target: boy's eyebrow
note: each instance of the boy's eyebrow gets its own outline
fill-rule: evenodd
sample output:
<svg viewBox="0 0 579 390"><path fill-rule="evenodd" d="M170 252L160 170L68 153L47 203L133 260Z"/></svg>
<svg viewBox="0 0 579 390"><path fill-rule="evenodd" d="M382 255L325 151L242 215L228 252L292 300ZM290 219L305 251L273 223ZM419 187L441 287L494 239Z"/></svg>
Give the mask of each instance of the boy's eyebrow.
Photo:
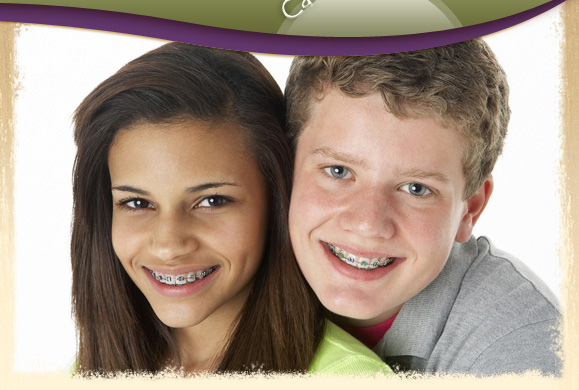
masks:
<svg viewBox="0 0 579 390"><path fill-rule="evenodd" d="M213 188L217 188L225 186L239 186L233 182L210 182L187 188L184 192L193 193L198 192L209 189ZM119 185L111 187L111 190L114 190L126 192L130 192L145 196L151 195L148 192L128 185Z"/></svg>
<svg viewBox="0 0 579 390"><path fill-rule="evenodd" d="M357 157L353 155L347 154L337 150L330 148L326 147L323 147L312 150L309 155L315 155L332 158L346 163L351 165L363 167L364 168L368 167L366 160Z"/></svg>
<svg viewBox="0 0 579 390"><path fill-rule="evenodd" d="M366 160L358 158L358 157L341 152L331 148L321 147L311 151L309 155L318 155L324 157L329 157L349 164L366 168L367 164ZM413 168L403 171L399 170L394 173L398 176L408 176L420 179L433 179L442 183L446 184L450 182L450 178L446 175L439 172L423 170L419 168Z"/></svg>
<svg viewBox="0 0 579 390"><path fill-rule="evenodd" d="M418 168L414 168L403 171L397 171L395 175L402 176L408 176L419 179L433 179L440 182L445 184L451 182L448 176L442 173L438 172L430 171L426 171Z"/></svg>

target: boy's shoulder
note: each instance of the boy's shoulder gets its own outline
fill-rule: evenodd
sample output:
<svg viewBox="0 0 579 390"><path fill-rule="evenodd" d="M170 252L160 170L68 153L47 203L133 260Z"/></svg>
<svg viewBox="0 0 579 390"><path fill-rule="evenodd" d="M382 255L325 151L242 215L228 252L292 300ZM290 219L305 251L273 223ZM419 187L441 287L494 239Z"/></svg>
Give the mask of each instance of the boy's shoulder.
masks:
<svg viewBox="0 0 579 390"><path fill-rule="evenodd" d="M476 291L484 289L490 294L500 296L507 292L511 292L517 289L526 288L532 296L550 306L559 314L558 299L542 279L535 274L528 266L514 256L495 247L487 237L481 237L475 240L473 236L469 242L475 241L477 250L476 255L470 253L466 246L457 250L455 263L464 259L472 259L470 266L462 279L461 294L465 294L470 290ZM515 298L515 302L520 301Z"/></svg>
<svg viewBox="0 0 579 390"><path fill-rule="evenodd" d="M512 256L495 248L487 238L472 238L465 243L455 245L444 268L433 282L404 305L392 327L374 350L387 362L394 363L412 370L429 372L468 373L483 375L492 375L538 370L546 374L559 374L561 366L561 360L556 351L560 313L556 297L540 279L521 262Z"/></svg>

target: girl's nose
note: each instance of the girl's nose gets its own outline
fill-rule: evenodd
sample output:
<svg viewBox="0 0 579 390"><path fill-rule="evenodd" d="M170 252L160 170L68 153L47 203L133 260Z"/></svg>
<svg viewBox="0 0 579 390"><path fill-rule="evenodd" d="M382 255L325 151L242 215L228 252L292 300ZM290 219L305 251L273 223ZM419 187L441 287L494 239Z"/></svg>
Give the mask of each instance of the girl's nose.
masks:
<svg viewBox="0 0 579 390"><path fill-rule="evenodd" d="M179 215L166 215L164 216L159 216L155 223L152 234L149 251L153 255L165 262L171 262L185 255L193 253L198 247L199 243L190 226L191 221Z"/></svg>

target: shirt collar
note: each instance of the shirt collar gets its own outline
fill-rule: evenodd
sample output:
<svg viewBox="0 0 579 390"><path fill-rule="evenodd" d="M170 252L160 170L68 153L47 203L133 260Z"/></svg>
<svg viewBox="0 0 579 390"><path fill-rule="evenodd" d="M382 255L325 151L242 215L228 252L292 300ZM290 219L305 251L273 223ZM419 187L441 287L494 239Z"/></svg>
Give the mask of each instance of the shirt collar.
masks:
<svg viewBox="0 0 579 390"><path fill-rule="evenodd" d="M398 356L415 357L425 359L429 358L444 328L447 319L459 292L463 278L472 262L467 259L474 259L478 252L476 240L472 235L468 242L461 244L455 242L445 265L437 277L425 288L405 303L389 330L373 350L382 358Z"/></svg>

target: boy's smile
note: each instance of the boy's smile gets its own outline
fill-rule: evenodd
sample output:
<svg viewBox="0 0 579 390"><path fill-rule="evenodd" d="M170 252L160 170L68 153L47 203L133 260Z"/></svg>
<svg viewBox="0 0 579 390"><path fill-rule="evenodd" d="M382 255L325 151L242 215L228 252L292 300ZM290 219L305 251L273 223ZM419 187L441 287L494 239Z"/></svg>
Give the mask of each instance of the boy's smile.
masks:
<svg viewBox="0 0 579 390"><path fill-rule="evenodd" d="M289 222L292 244L302 272L324 305L335 314L357 320L350 323L359 326L376 324L394 316L405 302L429 284L438 274L444 265L454 241L466 241L492 189L490 178L470 200L463 200L465 184L462 161L463 139L457 130L444 128L434 118L400 119L386 111L380 94L356 98L348 97L335 90L329 90L322 100L314 101L310 120L302 131L297 145L294 180Z"/></svg>
<svg viewBox="0 0 579 390"><path fill-rule="evenodd" d="M332 254L338 258L345 263L350 265L358 269L373 270L379 267L384 267L393 263L396 259L396 257L379 255L374 257L366 257L363 255L358 256L354 254L348 252L336 246L331 244L327 244Z"/></svg>

